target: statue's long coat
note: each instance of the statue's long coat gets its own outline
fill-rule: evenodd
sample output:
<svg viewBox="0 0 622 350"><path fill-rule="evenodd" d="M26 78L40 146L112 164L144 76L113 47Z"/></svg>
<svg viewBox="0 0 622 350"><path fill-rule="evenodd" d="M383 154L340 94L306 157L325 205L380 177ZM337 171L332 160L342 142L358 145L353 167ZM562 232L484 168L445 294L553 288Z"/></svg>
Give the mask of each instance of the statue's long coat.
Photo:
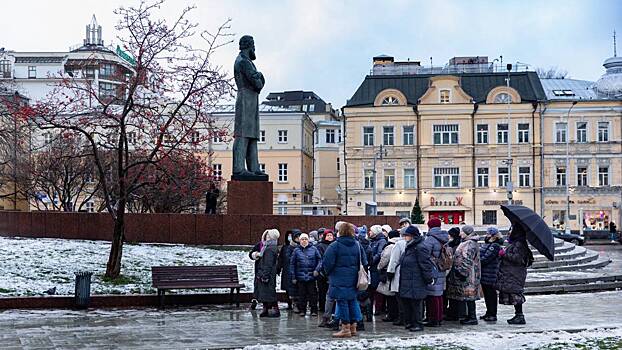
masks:
<svg viewBox="0 0 622 350"><path fill-rule="evenodd" d="M258 104L259 94L264 85L265 81L262 74L258 72L254 64L242 51L237 57L234 66L234 77L238 90L236 99L235 112L234 137L243 137L259 139L259 115Z"/></svg>

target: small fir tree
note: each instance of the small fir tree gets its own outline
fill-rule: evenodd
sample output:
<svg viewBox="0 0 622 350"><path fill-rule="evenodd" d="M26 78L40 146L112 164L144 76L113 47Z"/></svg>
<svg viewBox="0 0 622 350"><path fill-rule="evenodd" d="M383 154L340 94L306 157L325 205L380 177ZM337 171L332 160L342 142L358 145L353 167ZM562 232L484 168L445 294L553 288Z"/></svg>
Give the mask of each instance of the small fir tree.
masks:
<svg viewBox="0 0 622 350"><path fill-rule="evenodd" d="M413 207L411 214L411 222L414 224L424 224L424 220L418 198L417 198Z"/></svg>

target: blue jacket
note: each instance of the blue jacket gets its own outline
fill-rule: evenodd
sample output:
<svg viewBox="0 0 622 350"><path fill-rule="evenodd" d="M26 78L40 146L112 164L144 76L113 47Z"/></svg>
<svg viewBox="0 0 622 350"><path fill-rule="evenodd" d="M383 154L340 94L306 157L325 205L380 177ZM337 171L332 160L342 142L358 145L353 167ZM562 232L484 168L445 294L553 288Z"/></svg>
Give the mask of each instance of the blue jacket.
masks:
<svg viewBox="0 0 622 350"><path fill-rule="evenodd" d="M433 264L426 253L423 248L423 238L419 236L413 238L406 246L404 254L401 261L400 275L399 294L400 298L419 299L425 299L428 294L425 287L433 281Z"/></svg>
<svg viewBox="0 0 622 350"><path fill-rule="evenodd" d="M380 281L380 274L377 268L378 264L380 261L381 255L384 248L387 244L387 240L385 236L381 233L375 237L371 239L370 248L371 252L370 265L369 271L371 276L370 287L376 289Z"/></svg>
<svg viewBox="0 0 622 350"><path fill-rule="evenodd" d="M328 276L329 280L329 286L328 293L331 298L339 300L354 300L357 295L357 286L360 260L364 266L368 264L365 253L354 237L338 237L336 241L328 246L322 262L324 270Z"/></svg>
<svg viewBox="0 0 622 350"><path fill-rule="evenodd" d="M427 285L426 289L429 296L442 296L445 289L445 271L440 271L435 261L440 258L442 246L448 242L449 238L447 231L442 230L438 227L434 227L427 232L427 236L422 244L422 248L432 263L433 269L433 277L436 282L432 285Z"/></svg>
<svg viewBox="0 0 622 350"><path fill-rule="evenodd" d="M497 275L499 268L500 263L499 252L502 246L497 242L490 243L486 243L480 247L481 276L481 284L491 285L495 285L497 281Z"/></svg>
<svg viewBox="0 0 622 350"><path fill-rule="evenodd" d="M304 281L311 281L316 280L312 273L319 269L322 258L317 248L310 244L303 248L301 245L295 248L290 259L290 267L289 271L291 280Z"/></svg>

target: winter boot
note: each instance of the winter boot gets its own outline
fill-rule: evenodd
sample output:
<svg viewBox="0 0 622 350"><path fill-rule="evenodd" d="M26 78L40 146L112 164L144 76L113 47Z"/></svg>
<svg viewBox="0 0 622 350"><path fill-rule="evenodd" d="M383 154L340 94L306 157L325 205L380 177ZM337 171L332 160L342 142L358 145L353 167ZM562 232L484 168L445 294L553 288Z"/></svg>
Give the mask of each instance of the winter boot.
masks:
<svg viewBox="0 0 622 350"><path fill-rule="evenodd" d="M258 303L257 299L252 299L249 310L255 310L258 304Z"/></svg>
<svg viewBox="0 0 622 350"><path fill-rule="evenodd" d="M507 320L507 323L513 325L522 325L526 324L526 322L523 314L517 314L511 319Z"/></svg>
<svg viewBox="0 0 622 350"><path fill-rule="evenodd" d="M265 317L269 316L269 307L267 303L262 304L263 310L260 314L259 317Z"/></svg>
<svg viewBox="0 0 622 350"><path fill-rule="evenodd" d="M498 317L494 316L488 315L490 316L485 316L483 319L484 321L489 322L496 322Z"/></svg>
<svg viewBox="0 0 622 350"><path fill-rule="evenodd" d="M322 320L318 326L319 327L323 328L328 326L329 322L329 318L323 316L322 319Z"/></svg>
<svg viewBox="0 0 622 350"><path fill-rule="evenodd" d="M460 324L465 325L477 325L478 323L478 322L477 318L467 318L460 320Z"/></svg>
<svg viewBox="0 0 622 350"><path fill-rule="evenodd" d="M285 309L289 311L293 310L292 301L291 299L288 299L287 304L287 308Z"/></svg>
<svg viewBox="0 0 622 350"><path fill-rule="evenodd" d="M275 318L281 317L280 316L280 312L277 306L273 308L269 309L268 313L268 317Z"/></svg>
<svg viewBox="0 0 622 350"><path fill-rule="evenodd" d="M361 320L356 323L357 324L352 324L351 327L352 329L352 325L355 325L356 326L358 331L365 331L365 328L363 320Z"/></svg>
<svg viewBox="0 0 622 350"><path fill-rule="evenodd" d="M352 335L350 329L350 325L348 324L343 324L341 325L341 329L339 332L332 334L333 337L338 338L348 338L352 337Z"/></svg>
<svg viewBox="0 0 622 350"><path fill-rule="evenodd" d="M352 323L350 326L350 331L352 336L357 336L357 325L358 321L357 323Z"/></svg>
<svg viewBox="0 0 622 350"><path fill-rule="evenodd" d="M420 324L415 324L415 325L408 329L411 332L419 332L424 330L424 327Z"/></svg>

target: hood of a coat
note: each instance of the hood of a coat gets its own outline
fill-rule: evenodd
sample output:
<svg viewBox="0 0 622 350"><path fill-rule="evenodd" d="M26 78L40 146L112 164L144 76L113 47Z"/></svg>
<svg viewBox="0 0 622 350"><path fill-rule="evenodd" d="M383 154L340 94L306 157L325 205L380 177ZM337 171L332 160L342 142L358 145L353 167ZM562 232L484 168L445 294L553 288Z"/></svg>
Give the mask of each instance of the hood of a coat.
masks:
<svg viewBox="0 0 622 350"><path fill-rule="evenodd" d="M419 236L414 236L412 240L406 243L406 249L410 249L423 241L423 237Z"/></svg>
<svg viewBox="0 0 622 350"><path fill-rule="evenodd" d="M349 247L354 246L356 242L354 238L355 237L339 237L338 236L337 241L344 245Z"/></svg>
<svg viewBox="0 0 622 350"><path fill-rule="evenodd" d="M430 236L435 238L440 241L444 244L448 242L449 241L449 237L448 232L438 227L434 227L428 231L427 236Z"/></svg>

